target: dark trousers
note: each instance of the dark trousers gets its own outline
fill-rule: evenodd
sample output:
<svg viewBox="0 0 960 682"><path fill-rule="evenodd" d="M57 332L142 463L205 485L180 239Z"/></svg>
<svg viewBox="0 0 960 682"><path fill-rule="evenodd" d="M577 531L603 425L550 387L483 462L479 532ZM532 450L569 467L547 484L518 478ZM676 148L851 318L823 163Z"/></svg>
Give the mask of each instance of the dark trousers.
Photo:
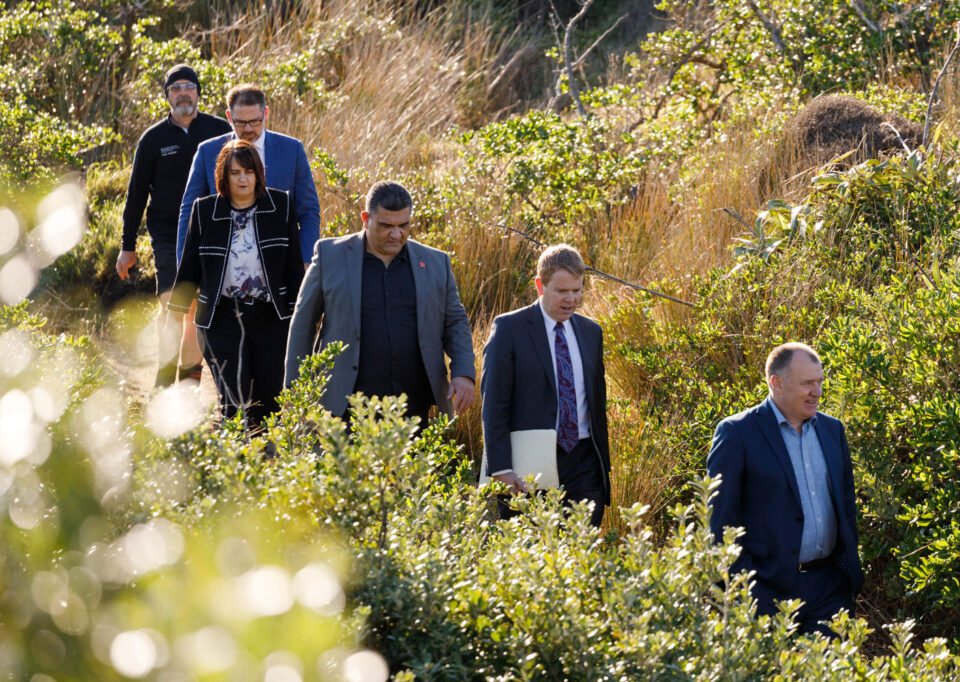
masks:
<svg viewBox="0 0 960 682"><path fill-rule="evenodd" d="M223 297L219 302L209 329L198 329L198 337L203 355L210 368L218 390L223 418L231 418L243 407L248 427L257 427L268 414L277 410L276 398L283 386L284 362L289 320L280 320L272 303L254 300L250 302Z"/></svg>
<svg viewBox="0 0 960 682"><path fill-rule="evenodd" d="M759 615L771 615L777 612L775 601L787 599L800 599L804 602L796 616L798 624L798 634L807 634L818 632L834 639L837 635L820 621L829 621L840 609L846 609L852 617L855 612L854 598L850 586L849 578L832 560L828 560L822 567L803 572L796 570L793 588L789 594L776 594L758 581L754 589L754 595L757 599L758 605L757 611Z"/></svg>
<svg viewBox="0 0 960 682"><path fill-rule="evenodd" d="M580 440L570 453L557 445L557 462L559 483L565 490L564 504L569 506L572 502L593 501L594 505L590 523L597 528L601 525L604 512L604 497L603 479L599 456L590 437ZM499 518L508 519L516 516L518 512L510 508L503 499L498 499Z"/></svg>

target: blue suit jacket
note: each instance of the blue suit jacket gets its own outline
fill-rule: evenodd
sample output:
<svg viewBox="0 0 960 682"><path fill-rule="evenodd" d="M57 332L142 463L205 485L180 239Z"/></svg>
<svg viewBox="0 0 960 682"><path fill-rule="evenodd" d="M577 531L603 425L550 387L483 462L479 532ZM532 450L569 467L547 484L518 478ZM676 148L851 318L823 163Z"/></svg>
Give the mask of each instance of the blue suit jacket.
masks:
<svg viewBox="0 0 960 682"><path fill-rule="evenodd" d="M722 538L723 528L729 526L743 527L747 533L738 540L743 550L732 571L756 570L757 591L776 599L790 598L797 570L803 523L803 515L796 476L768 397L763 403L724 420L717 426L707 461L708 473L712 476L722 475L722 481L713 502L711 528L718 541ZM855 500L851 460L843 426L839 420L818 412L815 428L827 466L830 492L837 519L837 544L830 558L849 577L853 596L858 593L864 581L858 554Z"/></svg>
<svg viewBox="0 0 960 682"><path fill-rule="evenodd" d="M555 371L542 312L538 302L530 306L496 317L483 351L481 383L484 449L489 472L512 468L510 431L556 428L558 405ZM581 355L592 439L602 465L606 504L610 503L610 461L606 409L606 388L603 355L602 329L595 321L574 313L571 320Z"/></svg>
<svg viewBox="0 0 960 682"><path fill-rule="evenodd" d="M265 172L267 187L285 191L289 194L299 226L299 240L304 264L311 260L315 243L319 236L319 202L316 188L302 142L294 138L267 130L264 145L266 160ZM178 265L182 257L192 206L196 199L217 193L214 174L218 154L226 143L237 138L235 133L231 132L201 143L194 157L180 209L176 248Z"/></svg>

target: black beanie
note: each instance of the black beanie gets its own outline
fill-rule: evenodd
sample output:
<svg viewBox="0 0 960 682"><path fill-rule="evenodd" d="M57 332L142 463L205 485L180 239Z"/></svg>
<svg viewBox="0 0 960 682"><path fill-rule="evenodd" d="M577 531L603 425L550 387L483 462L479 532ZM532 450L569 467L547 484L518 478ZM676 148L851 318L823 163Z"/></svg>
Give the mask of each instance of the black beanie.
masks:
<svg viewBox="0 0 960 682"><path fill-rule="evenodd" d="M201 93L201 87L197 73L189 66L185 64L179 64L172 67L166 74L164 86L164 93L167 97L170 85L179 80L187 80L193 82L197 87L197 91L198 97Z"/></svg>

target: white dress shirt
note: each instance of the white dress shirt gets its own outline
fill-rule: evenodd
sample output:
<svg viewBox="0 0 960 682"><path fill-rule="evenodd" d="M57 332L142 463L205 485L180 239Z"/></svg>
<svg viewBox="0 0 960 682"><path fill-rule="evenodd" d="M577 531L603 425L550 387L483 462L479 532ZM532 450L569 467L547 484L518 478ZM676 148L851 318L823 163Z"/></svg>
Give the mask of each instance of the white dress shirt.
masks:
<svg viewBox="0 0 960 682"><path fill-rule="evenodd" d="M570 354L574 375L574 382L577 405L578 437L582 439L590 437L590 423L586 398L585 383L582 360L576 336L570 318L563 323L564 334ZM558 385L556 363L556 333L555 328L557 321L552 319L543 308L541 300L540 307L544 320L554 375L555 385ZM558 407L555 429L559 431L559 391L557 395ZM490 473L494 476L514 471L511 468Z"/></svg>
<svg viewBox="0 0 960 682"><path fill-rule="evenodd" d="M259 137L252 143L258 151L262 163L266 168L265 145L265 140L266 130L265 126L264 126Z"/></svg>
<svg viewBox="0 0 960 682"><path fill-rule="evenodd" d="M577 405L578 435L579 439L589 438L590 434L589 422L586 399L585 383L582 360L572 323L569 318L563 324L564 335L569 349L574 375L574 381ZM540 307L544 318L551 355L552 365L554 371L555 385L558 385L556 358L556 333L555 328L557 321L552 319L543 308L541 300ZM556 427L559 432L559 408ZM559 406L559 391L557 397Z"/></svg>

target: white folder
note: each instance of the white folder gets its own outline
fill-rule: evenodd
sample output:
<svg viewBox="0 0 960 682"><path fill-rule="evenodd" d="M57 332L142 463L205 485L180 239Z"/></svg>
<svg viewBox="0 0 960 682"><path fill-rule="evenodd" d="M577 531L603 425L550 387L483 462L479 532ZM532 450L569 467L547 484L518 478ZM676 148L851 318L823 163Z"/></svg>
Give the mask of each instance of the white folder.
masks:
<svg viewBox="0 0 960 682"><path fill-rule="evenodd" d="M534 429L510 432L510 437L512 456L512 470L523 480L532 474L536 479L536 487L542 489L559 487L556 453L557 433L552 429ZM484 485L491 480L487 472L486 454L484 454L480 474L479 485Z"/></svg>

